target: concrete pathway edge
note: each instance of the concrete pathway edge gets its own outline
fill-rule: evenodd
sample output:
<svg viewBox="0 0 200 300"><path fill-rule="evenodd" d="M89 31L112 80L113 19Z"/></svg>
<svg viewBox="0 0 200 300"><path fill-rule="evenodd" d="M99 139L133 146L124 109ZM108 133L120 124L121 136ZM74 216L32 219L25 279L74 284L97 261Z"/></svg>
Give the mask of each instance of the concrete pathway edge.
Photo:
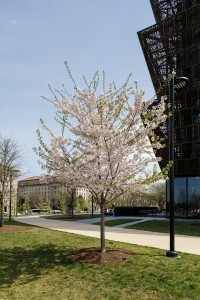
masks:
<svg viewBox="0 0 200 300"><path fill-rule="evenodd" d="M144 231L130 229L111 227L106 227L106 240L116 241L145 246L157 248L165 250L169 250L169 234ZM94 225L77 222L62 221L46 219L41 217L32 216L30 217L18 217L14 220L24 223L37 226L76 234L98 238L100 238L100 229L98 225ZM175 235L175 247L176 251L200 255L200 238L198 237Z"/></svg>

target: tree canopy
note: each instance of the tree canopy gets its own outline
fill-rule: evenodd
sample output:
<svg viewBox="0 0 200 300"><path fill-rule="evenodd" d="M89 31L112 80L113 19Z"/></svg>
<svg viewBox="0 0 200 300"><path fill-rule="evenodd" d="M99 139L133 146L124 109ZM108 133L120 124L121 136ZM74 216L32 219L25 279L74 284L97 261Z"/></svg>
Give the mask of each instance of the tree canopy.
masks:
<svg viewBox="0 0 200 300"><path fill-rule="evenodd" d="M100 198L100 203L101 211L105 209L105 204L122 194L125 191L133 189L141 188L141 185L153 182L162 177L162 172L155 169L151 170L148 167L150 163L154 163L162 159L155 156L153 150L159 149L164 146L163 141L154 133L159 124L165 121L167 117L165 113L165 98L161 99L159 106L148 109L154 99L144 100L145 92L138 88L137 81L132 85L129 84L131 77L131 73L123 85L118 89L113 81L106 91L105 76L103 72L102 88L99 94L100 77L97 71L89 84L84 76L85 85L85 89L78 88L66 63L68 73L72 80L74 87L74 92L70 94L66 90L63 85L63 90L55 90L50 87L54 99L44 98L54 105L56 109L55 119L61 125L61 134L57 135L46 126L45 122L41 120L42 127L46 130L49 135L50 141L49 146L45 144L40 130L38 130L38 135L40 146L34 150L44 160L40 162L44 168L58 177L68 182L74 187L81 186L89 189L96 199Z"/></svg>

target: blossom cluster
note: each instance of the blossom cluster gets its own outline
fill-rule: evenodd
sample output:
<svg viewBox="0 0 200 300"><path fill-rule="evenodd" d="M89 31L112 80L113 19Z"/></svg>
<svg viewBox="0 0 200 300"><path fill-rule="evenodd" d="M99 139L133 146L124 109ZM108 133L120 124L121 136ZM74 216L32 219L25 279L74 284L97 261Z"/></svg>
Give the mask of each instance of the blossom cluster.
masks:
<svg viewBox="0 0 200 300"><path fill-rule="evenodd" d="M85 89L81 89L75 86L73 96L63 92L53 93L54 97L51 101L57 110L57 120L61 125L61 134L57 136L43 124L44 129L48 131L50 138L50 145L46 146L40 136L40 146L37 152L45 161L45 167L55 175L61 179L71 183L71 185L87 187L95 196L103 194L105 201L109 201L126 190L139 189L143 183L155 181L160 178L161 173L154 170L150 171L148 168L149 163L160 161L161 158L155 156L153 150L162 148L164 143L155 135L155 129L168 118L165 112L165 100L163 97L158 107L149 110L149 106L152 104L153 100L144 101L145 92L138 89L137 83L129 87L127 82L117 91L115 84L110 84L108 91L98 94L97 89L99 78L96 74L91 83L87 85Z"/></svg>

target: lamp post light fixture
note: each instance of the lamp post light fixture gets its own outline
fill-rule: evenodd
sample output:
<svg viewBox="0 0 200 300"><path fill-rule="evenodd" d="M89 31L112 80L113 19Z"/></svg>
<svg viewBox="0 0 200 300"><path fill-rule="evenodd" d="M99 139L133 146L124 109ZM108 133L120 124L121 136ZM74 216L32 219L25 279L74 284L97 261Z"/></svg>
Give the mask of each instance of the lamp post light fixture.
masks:
<svg viewBox="0 0 200 300"><path fill-rule="evenodd" d="M170 250L167 251L166 254L167 257L178 257L178 253L175 249L174 228L174 92L181 89L186 87L189 83L189 79L185 77L178 77L172 76L172 78L169 83L169 100L170 106L169 110L170 114L169 121L169 127L168 125L169 130L168 139L169 157L169 161L173 162L171 168L170 166L169 175L169 186L170 192L169 192L170 214ZM174 75L174 72L172 72L172 75Z"/></svg>

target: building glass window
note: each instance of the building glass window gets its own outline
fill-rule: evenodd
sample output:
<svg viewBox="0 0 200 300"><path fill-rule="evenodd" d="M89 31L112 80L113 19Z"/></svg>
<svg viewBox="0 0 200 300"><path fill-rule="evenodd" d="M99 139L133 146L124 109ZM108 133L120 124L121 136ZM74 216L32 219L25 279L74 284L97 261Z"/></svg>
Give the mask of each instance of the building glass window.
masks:
<svg viewBox="0 0 200 300"><path fill-rule="evenodd" d="M200 176L195 176L197 177L187 177L175 178L174 181L174 204L175 208L174 213L175 217L183 217L196 218L200 218ZM169 217L169 180L167 180L167 200L166 204L167 210L167 217Z"/></svg>
<svg viewBox="0 0 200 300"><path fill-rule="evenodd" d="M188 109L186 110L182 110L180 113L180 120L181 126L185 126L193 124L192 123L191 112L192 111Z"/></svg>
<svg viewBox="0 0 200 300"><path fill-rule="evenodd" d="M199 138L199 129L198 125L196 126L191 126L187 128L187 141L197 141Z"/></svg>
<svg viewBox="0 0 200 300"><path fill-rule="evenodd" d="M197 93L197 89L192 89L194 90L187 91L186 98L187 103L187 107L192 107L199 106L199 97Z"/></svg>
<svg viewBox="0 0 200 300"><path fill-rule="evenodd" d="M193 149L194 155L195 158L199 158L200 156L200 143L195 143L194 146L194 151Z"/></svg>
<svg viewBox="0 0 200 300"><path fill-rule="evenodd" d="M179 128L176 130L176 134L177 142L181 142L182 143L186 141L186 128Z"/></svg>
<svg viewBox="0 0 200 300"><path fill-rule="evenodd" d="M194 108L193 115L193 124L200 123L200 108L196 108L195 110Z"/></svg>
<svg viewBox="0 0 200 300"><path fill-rule="evenodd" d="M175 178L174 181L174 206L175 208L174 213L175 217L180 217L187 216L187 202L186 183L186 178L184 177L182 178ZM169 216L169 191L170 193L169 186L169 180L167 180L167 206L166 204L167 210L167 216Z"/></svg>
<svg viewBox="0 0 200 300"><path fill-rule="evenodd" d="M193 144L191 143L185 143L187 144L183 144L182 147L182 151L181 155L182 153L181 157L184 158L189 158L187 157L192 158L194 157Z"/></svg>
<svg viewBox="0 0 200 300"><path fill-rule="evenodd" d="M180 114L178 110L176 113L175 111L174 118L175 118L174 122L174 126L176 127L180 127Z"/></svg>
<svg viewBox="0 0 200 300"><path fill-rule="evenodd" d="M183 178L175 178L174 183L174 193L175 211L175 215L178 216L186 216L187 212L186 194L186 179L185 177Z"/></svg>
<svg viewBox="0 0 200 300"><path fill-rule="evenodd" d="M188 179L188 216L193 217L199 217L200 215L200 177L191 177L189 178Z"/></svg>

